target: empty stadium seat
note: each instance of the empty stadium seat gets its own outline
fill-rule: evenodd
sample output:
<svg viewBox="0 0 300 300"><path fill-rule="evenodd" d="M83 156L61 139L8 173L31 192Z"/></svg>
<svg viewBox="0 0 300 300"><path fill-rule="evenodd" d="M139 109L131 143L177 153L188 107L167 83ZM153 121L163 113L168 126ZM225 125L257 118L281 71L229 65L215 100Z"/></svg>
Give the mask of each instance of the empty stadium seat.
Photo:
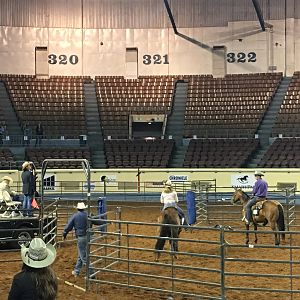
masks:
<svg viewBox="0 0 300 300"><path fill-rule="evenodd" d="M251 156L258 147L259 145L259 139L192 139L189 144L185 157L183 166L191 168L224 168L245 167Z"/></svg>
<svg viewBox="0 0 300 300"><path fill-rule="evenodd" d="M107 161L107 166L110 168L117 168L122 167L126 168L145 167L158 167L162 168L167 167L173 150L174 144L174 140L155 140L151 141L141 140L106 140L104 145Z"/></svg>

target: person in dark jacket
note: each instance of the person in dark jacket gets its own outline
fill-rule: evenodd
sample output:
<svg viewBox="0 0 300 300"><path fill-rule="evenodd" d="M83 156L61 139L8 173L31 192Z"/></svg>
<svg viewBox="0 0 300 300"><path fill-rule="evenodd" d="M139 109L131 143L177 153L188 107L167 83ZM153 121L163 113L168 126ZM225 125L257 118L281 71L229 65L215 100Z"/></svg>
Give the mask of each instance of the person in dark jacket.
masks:
<svg viewBox="0 0 300 300"><path fill-rule="evenodd" d="M21 257L23 261L23 266L21 271L14 276L11 288L8 296L8 300L52 300L56 299L58 287L58 284L56 276L54 272L50 266L54 261L56 257L56 251L52 244L46 245L41 238L34 238L31 242L28 248L22 245L21 252Z"/></svg>
<svg viewBox="0 0 300 300"><path fill-rule="evenodd" d="M75 233L77 240L77 244L78 256L76 264L72 273L75 277L79 276L82 267L86 265L87 261L87 240L88 218L88 213L84 210L88 207L82 202L77 203L77 213L73 214L73 215L68 222L64 229L63 236L64 240L66 239L67 235L71 230L75 229ZM89 270L89 276L93 279L95 275L93 275L94 270L91 267Z"/></svg>
<svg viewBox="0 0 300 300"><path fill-rule="evenodd" d="M22 176L22 180L23 186L22 191L24 195L23 206L24 212L24 216L33 216L33 211L31 206L34 193L35 193L35 179L33 174L31 171L31 166L29 162L24 162L22 166L22 171L23 169Z"/></svg>
<svg viewBox="0 0 300 300"><path fill-rule="evenodd" d="M36 127L36 139L35 146L40 145L41 145L41 142L43 138L44 132L43 126L42 125L40 121Z"/></svg>

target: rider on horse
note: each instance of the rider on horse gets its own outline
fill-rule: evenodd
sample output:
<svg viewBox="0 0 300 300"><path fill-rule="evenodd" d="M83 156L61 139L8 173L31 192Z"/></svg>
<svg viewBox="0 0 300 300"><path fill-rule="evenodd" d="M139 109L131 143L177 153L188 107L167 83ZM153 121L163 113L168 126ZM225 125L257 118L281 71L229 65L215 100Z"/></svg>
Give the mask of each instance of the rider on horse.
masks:
<svg viewBox="0 0 300 300"><path fill-rule="evenodd" d="M188 224L186 220L185 215L183 211L177 204L179 200L178 199L177 193L174 189L173 191L173 186L171 180L167 180L164 184L165 187L161 194L160 201L164 205L162 210L166 209L168 207L174 207L177 209L179 217L181 218L182 225L184 225L188 226Z"/></svg>
<svg viewBox="0 0 300 300"><path fill-rule="evenodd" d="M254 175L256 179L256 181L252 192L253 196L248 202L246 206L246 211L245 220L246 224L250 224L252 220L252 212L251 210L253 205L255 205L258 201L265 200L267 195L268 189L268 185L266 181L262 179L262 175L263 177L265 175L260 171L255 171Z"/></svg>

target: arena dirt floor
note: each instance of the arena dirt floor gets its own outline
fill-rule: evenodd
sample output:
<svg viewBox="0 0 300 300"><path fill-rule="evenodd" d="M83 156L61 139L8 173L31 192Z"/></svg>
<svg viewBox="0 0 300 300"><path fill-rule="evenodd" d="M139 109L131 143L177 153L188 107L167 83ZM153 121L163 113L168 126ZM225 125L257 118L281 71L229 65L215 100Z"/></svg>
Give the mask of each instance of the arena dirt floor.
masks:
<svg viewBox="0 0 300 300"><path fill-rule="evenodd" d="M234 272L290 275L291 269L294 275L300 275L300 264L290 265L289 260L300 260L300 249L295 250L276 248L253 248L234 246L244 243L244 233L225 233L225 240L232 246L226 250L226 257L231 259L225 262L225 271L231 274L226 277L226 286L259 287L270 287L280 289L289 289L291 285L290 279L271 276L267 278L246 276L235 277ZM84 292L79 288L85 288L84 274L76 278L71 275L77 256L76 244L70 240L60 244L56 260L53 267L59 280L59 288L58 299L84 299L88 300L97 299L101 300L120 299L124 300L139 299L202 299L201 297L195 298L185 296L173 296L163 293L148 291L142 289L118 287L106 284L92 285L90 291ZM216 230L202 229L204 230L183 231L180 237L188 240L201 241L199 244L188 241L182 241L179 245L179 250L184 252L199 253L218 256L220 252L219 245L210 241L218 241L220 233ZM0 252L1 269L0 276L0 299L6 299L13 277L21 268L21 264L19 251L15 252ZM121 203L122 211L122 220L156 223L160 211L159 206L154 206L150 204L140 204L134 203L125 205ZM233 300L238 299L245 300L258 299L262 300L277 299L300 299L300 294L294 294L293 297L287 294L260 292L234 291L228 290L226 293L227 299ZM220 260L212 257L192 257L182 254L176 261L177 265L194 266L218 270L220 266ZM183 268L176 274L178 278L187 278L207 282L219 282L219 276L217 272L199 271L190 270L185 272ZM181 285L177 283L179 289L183 291L191 291L217 297L220 293L220 289L212 286L205 286L193 283L185 283ZM138 273L159 275L167 275L167 271L162 267L150 264L144 264L143 266L133 265L131 269ZM148 226L132 225L129 230L131 234L155 236L157 232L156 227ZM148 249L154 249L155 239L145 239L134 237L130 241L130 246ZM143 278L137 277L130 281L138 285L150 283L155 287L166 287L163 279ZM154 262L153 251L136 251L131 254L131 259ZM285 263L269 263L261 262L253 263L234 261L236 257L241 258L274 259L285 260ZM259 245L273 245L273 236L263 233L259 234ZM292 236L286 235L286 245L300 246L300 235ZM106 279L121 281L123 275L108 272ZM163 253L159 262L171 263L170 255ZM294 289L300 289L300 279L295 278L292 283ZM119 263L118 270L126 270L126 264ZM232 228L242 228L240 223L236 224L231 222ZM128 232L128 227L122 225L122 232ZM219 222L213 222L208 225L213 227ZM110 208L115 210L115 203ZM126 240L121 243L126 244Z"/></svg>

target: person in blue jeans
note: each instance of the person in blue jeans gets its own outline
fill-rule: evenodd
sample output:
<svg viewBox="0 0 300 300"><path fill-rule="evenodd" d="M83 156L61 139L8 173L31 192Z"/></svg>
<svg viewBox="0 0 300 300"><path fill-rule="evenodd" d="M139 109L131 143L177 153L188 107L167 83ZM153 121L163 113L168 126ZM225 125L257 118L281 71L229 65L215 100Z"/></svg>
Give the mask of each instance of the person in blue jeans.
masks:
<svg viewBox="0 0 300 300"><path fill-rule="evenodd" d="M260 171L256 171L254 175L256 179L256 181L252 192L253 196L248 202L246 206L246 212L245 221L249 226L252 221L252 212L251 210L253 205L254 205L259 201L264 200L267 196L268 189L268 185L266 181L262 179L262 175L263 177L265 175Z"/></svg>
<svg viewBox="0 0 300 300"><path fill-rule="evenodd" d="M70 219L64 229L63 236L64 240L66 239L67 235L70 231L74 229L77 240L77 245L78 255L76 264L72 273L75 277L79 276L83 266L86 266L87 260L87 240L88 218L88 213L84 210L88 207L82 202L77 203L77 211ZM89 268L89 275L91 279L95 277L93 268Z"/></svg>
<svg viewBox="0 0 300 300"><path fill-rule="evenodd" d="M35 179L32 172L31 171L31 166L30 162L25 162L23 163L22 168L23 171L21 176L23 185L22 187L22 191L24 195L23 206L23 211L24 209L23 216L33 217L32 202L35 191Z"/></svg>
<svg viewBox="0 0 300 300"><path fill-rule="evenodd" d="M188 224L185 215L183 211L178 205L179 200L178 199L177 193L173 188L172 182L169 180L167 180L164 184L164 189L161 194L160 201L164 206L163 207L162 211L168 207L174 207L177 209L179 217L181 218L182 224L183 225L188 226Z"/></svg>

